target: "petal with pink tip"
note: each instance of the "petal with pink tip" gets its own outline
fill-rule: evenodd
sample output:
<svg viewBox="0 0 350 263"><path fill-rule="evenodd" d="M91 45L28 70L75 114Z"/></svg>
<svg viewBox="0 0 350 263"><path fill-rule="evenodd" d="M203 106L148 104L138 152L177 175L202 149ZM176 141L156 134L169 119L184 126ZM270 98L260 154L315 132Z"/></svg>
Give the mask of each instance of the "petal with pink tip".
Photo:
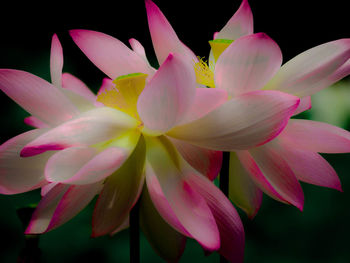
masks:
<svg viewBox="0 0 350 263"><path fill-rule="evenodd" d="M186 242L186 237L175 230L169 225L166 222L157 211L147 190L146 185L143 189L140 202L140 223L142 231L145 235L147 239L158 255L168 262L178 262L180 258L184 251Z"/></svg>
<svg viewBox="0 0 350 263"><path fill-rule="evenodd" d="M186 114L177 125L181 125L186 123L191 122L204 116L224 103L228 100L228 93L224 90L212 88L196 88L195 98Z"/></svg>
<svg viewBox="0 0 350 263"><path fill-rule="evenodd" d="M146 128L160 132L165 132L172 128L184 116L191 106L194 100L196 91L196 80L194 71L191 65L187 64L181 55L177 54L170 54L165 62L161 66L157 72L144 89L138 98L137 107L138 112Z"/></svg>
<svg viewBox="0 0 350 263"><path fill-rule="evenodd" d="M223 193L212 183L206 178L192 172L188 177L187 182L205 199L213 214L220 233L221 246L218 252L231 262L243 262L244 254L244 243L245 241L243 225L237 212L231 203Z"/></svg>
<svg viewBox="0 0 350 263"><path fill-rule="evenodd" d="M232 96L236 96L247 92L261 89L272 77L279 69L282 63L282 54L280 49L274 41L264 33L258 33L252 35L246 36L239 39L232 43L220 56L216 63L215 70L215 83L216 87L227 91Z"/></svg>
<svg viewBox="0 0 350 263"><path fill-rule="evenodd" d="M222 151L230 151L250 148L267 142L271 140L281 132L287 123L290 117L299 104L299 100L297 97L280 92L266 91L254 91L234 98L222 105L205 116L195 121L181 126L177 126L166 134L177 139L183 140L195 145L210 149Z"/></svg>
<svg viewBox="0 0 350 263"><path fill-rule="evenodd" d="M168 137L184 159L194 168L203 175L212 181L216 178L219 173L221 168L223 155L221 151L216 151L203 148L187 143L183 141L172 138Z"/></svg>
<svg viewBox="0 0 350 263"><path fill-rule="evenodd" d="M239 8L236 12L222 29L215 35L215 39L226 39L235 40L243 36L253 34L253 15L251 9L249 5L248 0L242 0L242 2Z"/></svg>
<svg viewBox="0 0 350 263"><path fill-rule="evenodd" d="M79 114L78 110L62 92L46 81L32 74L20 70L4 69L0 69L0 88L3 92L31 114L48 124L56 125L64 121L66 121Z"/></svg>
<svg viewBox="0 0 350 263"><path fill-rule="evenodd" d="M54 128L35 139L24 147L21 152L21 156L26 157L35 155L50 150L60 150L74 146L86 146L109 140L117 137L132 128L136 128L138 124L137 120L122 112L111 108L101 107L81 114L75 118Z"/></svg>
<svg viewBox="0 0 350 263"><path fill-rule="evenodd" d="M298 114L303 112L312 108L311 96L306 96L308 97L304 97L300 99L300 103L298 107L295 111L293 115L294 116Z"/></svg>
<svg viewBox="0 0 350 263"><path fill-rule="evenodd" d="M30 126L37 128L47 128L50 126L48 125L39 119L33 116L29 116L24 119L24 123Z"/></svg>
<svg viewBox="0 0 350 263"><path fill-rule="evenodd" d="M94 197L100 191L102 184L100 181L99 183L81 186L72 186L61 184L56 185L42 198L37 207L25 232L27 234L40 234L52 230L65 223L79 213Z"/></svg>
<svg viewBox="0 0 350 263"><path fill-rule="evenodd" d="M248 151L237 152L238 157L242 164L258 187L273 198L277 200L291 204L302 210L304 202L304 197L302 189L295 175L287 163L273 148L268 145L264 145L251 149Z"/></svg>
<svg viewBox="0 0 350 263"><path fill-rule="evenodd" d="M250 177L250 176L240 162L235 152L231 152L230 155L229 181L229 197L233 202L236 205L246 212L246 213L250 219L254 218L258 211L261 205L262 199L262 192L255 184Z"/></svg>
<svg viewBox="0 0 350 263"><path fill-rule="evenodd" d="M160 66L166 60L170 53L178 53L184 55L184 56L189 64L194 65L198 60L194 53L186 46L180 41L172 27L164 15L158 7L150 0L145 1L146 6L149 28L151 35L153 46Z"/></svg>
<svg viewBox="0 0 350 263"><path fill-rule="evenodd" d="M148 65L150 65L146 56L145 50L141 43L137 40L133 38L131 38L130 40L129 38L129 43L133 51L139 55L140 57L146 61Z"/></svg>
<svg viewBox="0 0 350 263"><path fill-rule="evenodd" d="M286 145L280 144L275 144L275 148L279 155L284 159L285 159L291 169L292 169L298 180L312 184L332 188L341 191L341 184L336 172L332 167L322 156L317 153L309 151L300 150L297 148Z"/></svg>
<svg viewBox="0 0 350 263"><path fill-rule="evenodd" d="M46 129L36 129L21 134L7 141L0 146L0 194L14 194L26 192L40 187L45 184L44 172L45 164L52 154L48 153L38 156L26 158L20 158L20 150L28 143L47 131Z"/></svg>
<svg viewBox="0 0 350 263"><path fill-rule="evenodd" d="M311 95L320 90L332 84L326 79L329 77L340 68L350 57L350 39L341 39L317 46L306 51L298 55L286 63L281 68L265 87L265 89L274 89L289 93L301 97Z"/></svg>
<svg viewBox="0 0 350 263"><path fill-rule="evenodd" d="M117 39L105 34L99 32L87 30L71 30L70 34L74 41L87 57L101 70L112 79L114 79L122 75L125 75L133 73L144 73L150 75L154 75L154 70L137 54Z"/></svg>
<svg viewBox="0 0 350 263"><path fill-rule="evenodd" d="M325 123L307 120L300 120L294 119L290 120L284 131L278 137L281 141L301 150L311 151L315 152L326 153L346 153L350 152L350 132L335 126Z"/></svg>
<svg viewBox="0 0 350 263"><path fill-rule="evenodd" d="M96 99L96 95L79 79L71 74L67 73L63 73L62 78L62 87L71 91L83 97L87 100L93 103L95 103Z"/></svg>
<svg viewBox="0 0 350 263"><path fill-rule="evenodd" d="M50 62L50 66L51 82L55 87L60 88L62 84L62 79L63 59L63 52L61 44L56 34L54 34L52 38L51 49Z"/></svg>
<svg viewBox="0 0 350 263"><path fill-rule="evenodd" d="M184 171L182 171L180 166L181 158L179 154L171 143L164 137L146 137L146 148L147 146L146 159L149 165L146 165L146 178L150 176L156 176L163 192L178 220L190 235L209 251L217 250L220 246L220 241L218 229L213 215L204 198L196 190L192 185L185 180L186 176ZM153 202L157 202L153 198Z"/></svg>
<svg viewBox="0 0 350 263"><path fill-rule="evenodd" d="M92 236L95 237L105 235L113 232L116 228L120 227L128 216L131 209L134 205L139 197L143 186L144 178L145 146L144 138L140 138L139 142L131 156L118 170L106 179L104 186L95 206L92 222Z"/></svg>

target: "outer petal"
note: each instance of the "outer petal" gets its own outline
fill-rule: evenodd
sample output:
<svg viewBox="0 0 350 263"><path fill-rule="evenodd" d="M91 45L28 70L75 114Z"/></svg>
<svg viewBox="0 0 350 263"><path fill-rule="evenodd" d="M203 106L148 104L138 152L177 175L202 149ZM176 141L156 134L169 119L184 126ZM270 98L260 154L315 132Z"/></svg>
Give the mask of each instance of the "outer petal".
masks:
<svg viewBox="0 0 350 263"><path fill-rule="evenodd" d="M186 115L182 118L181 122L176 125L181 125L195 120L201 118L227 101L228 97L227 91L213 88L196 88L195 92L196 91L194 100Z"/></svg>
<svg viewBox="0 0 350 263"><path fill-rule="evenodd" d="M217 250L220 246L220 241L218 229L215 220L211 211L203 197L185 180L186 176L185 171L181 171L179 155L169 141L165 137L155 138L146 138L147 152L146 158L149 163L146 167L146 177L153 176L157 177L164 194L176 216L188 233L200 243L204 247L208 250Z"/></svg>
<svg viewBox="0 0 350 263"><path fill-rule="evenodd" d="M213 214L220 232L220 238L221 244L219 252L231 262L243 262L244 254L244 231L242 223L237 212L231 203L223 193L213 184L207 179L195 173L189 176L187 182L204 197Z"/></svg>
<svg viewBox="0 0 350 263"><path fill-rule="evenodd" d="M245 211L251 220L257 213L261 205L262 199L262 192L255 184L250 177L248 173L242 165L237 157L236 153L232 152L230 154L229 183L229 198L239 207Z"/></svg>
<svg viewBox="0 0 350 263"><path fill-rule="evenodd" d="M306 120L302 120L292 119L288 124L286 128L279 137L280 140L294 147L302 150L325 153L345 153L350 152L350 132L335 126L325 123L313 121Z"/></svg>
<svg viewBox="0 0 350 263"><path fill-rule="evenodd" d="M32 190L40 187L45 183L44 172L45 164L51 155L49 153L38 156L26 158L20 158L20 152L24 145L25 145L48 130L43 129L37 129L26 132L15 137L2 144L0 147L0 194L16 194Z"/></svg>
<svg viewBox="0 0 350 263"><path fill-rule="evenodd" d="M253 34L253 17L251 9L249 5L248 0L242 0L242 2L239 8L236 12L222 29L215 36L216 39L228 39L235 40L243 36Z"/></svg>
<svg viewBox="0 0 350 263"><path fill-rule="evenodd" d="M73 146L82 146L91 145L117 137L128 130L134 128L138 125L138 121L124 113L111 108L103 107L105 108L98 108L84 113L69 121L62 124L42 135L25 146L21 152L21 156L26 157L35 155L50 150L61 150Z"/></svg>
<svg viewBox="0 0 350 263"><path fill-rule="evenodd" d="M282 66L278 73L272 78L266 86L265 89L276 89L282 91L301 97L311 95L316 92L331 85L333 83L328 81L328 78L342 66L350 57L350 39L343 39L334 41L323 44L308 50L300 54Z"/></svg>
<svg viewBox="0 0 350 263"><path fill-rule="evenodd" d="M62 47L58 38L56 34L54 34L52 38L51 49L50 64L51 82L55 87L60 88L62 84L62 79L63 59L63 52Z"/></svg>
<svg viewBox="0 0 350 263"><path fill-rule="evenodd" d="M194 168L203 175L205 175L208 179L213 180L216 178L219 173L221 168L223 155L221 151L210 150L192 145L183 141L172 138L169 138L179 152L186 161Z"/></svg>
<svg viewBox="0 0 350 263"><path fill-rule="evenodd" d="M141 192L143 184L144 176L145 146L144 139L141 138L133 153L127 161L115 173L108 177L100 194L95 207L93 215L93 227L92 236L95 237L110 233L121 225L122 225L138 198Z"/></svg>
<svg viewBox="0 0 350 263"><path fill-rule="evenodd" d="M51 230L67 222L82 210L94 197L101 189L101 183L97 183L95 184L80 186L72 186L60 184L55 186L42 198L33 214L30 222L25 232L27 234L40 234Z"/></svg>
<svg viewBox="0 0 350 263"><path fill-rule="evenodd" d="M306 96L308 97L304 97L300 99L300 103L298 107L295 111L293 115L294 116L300 113L310 109L312 108L311 96Z"/></svg>
<svg viewBox="0 0 350 263"><path fill-rule="evenodd" d="M215 75L215 84L217 88L224 89L232 96L236 96L246 92L261 89L272 77L279 69L282 63L282 54L280 49L274 41L264 33L255 34L243 37L237 40L228 47L225 50L220 56L216 63L214 77Z"/></svg>
<svg viewBox="0 0 350 263"><path fill-rule="evenodd" d="M187 60L190 64L197 62L198 60L194 53L186 46L180 41L175 32L166 18L157 6L150 0L145 0L146 5L147 13L149 28L154 48L158 61L160 65L164 62L170 53L179 53L185 56Z"/></svg>
<svg viewBox="0 0 350 263"><path fill-rule="evenodd" d="M86 30L71 30L70 34L74 41L89 59L101 70L113 80L119 76L134 73L143 73L153 75L154 71L140 56L131 50L120 41L108 35L98 32Z"/></svg>
<svg viewBox="0 0 350 263"><path fill-rule="evenodd" d="M71 118L79 113L78 109L71 103L69 99L64 96L61 91L46 81L34 75L23 71L7 69L0 69L0 89L7 95L27 111L42 121L49 124L56 125Z"/></svg>
<svg viewBox="0 0 350 263"><path fill-rule="evenodd" d="M293 171L297 178L302 181L312 184L332 188L341 191L341 184L336 172L328 162L322 157L317 153L309 151L300 150L294 147L286 145L282 145L274 144L276 146L275 149L282 158L285 159L289 166Z"/></svg>
<svg viewBox="0 0 350 263"><path fill-rule="evenodd" d="M254 91L234 98L219 107L200 119L184 125L173 128L167 135L182 140L184 140L198 146L215 150L230 151L240 149L245 149L265 143L277 136L285 126L299 103L299 98L279 92Z"/></svg>
<svg viewBox="0 0 350 263"><path fill-rule="evenodd" d="M266 145L246 151L237 152L239 158L242 164L250 175L252 180L267 194L277 200L291 204L302 210L304 202L304 198L302 189L296 177L285 160L281 158L276 151L267 145Z"/></svg>
<svg viewBox="0 0 350 263"><path fill-rule="evenodd" d="M146 128L156 131L162 132L166 132L176 124L190 108L195 96L196 88L196 80L193 68L185 62L182 56L178 54L170 54L166 61L162 65L140 95L138 100L137 107L138 112Z"/></svg>
<svg viewBox="0 0 350 263"><path fill-rule="evenodd" d="M164 221L153 204L150 196L147 190L146 185L143 189L140 202L140 222L142 230L148 240L154 249L162 258L168 262L178 262L185 248L186 241L186 237L175 230Z"/></svg>
<svg viewBox="0 0 350 263"><path fill-rule="evenodd" d="M63 73L62 78L62 87L71 91L83 97L87 100L93 103L95 103L96 99L96 95L79 79L76 77L68 73Z"/></svg>

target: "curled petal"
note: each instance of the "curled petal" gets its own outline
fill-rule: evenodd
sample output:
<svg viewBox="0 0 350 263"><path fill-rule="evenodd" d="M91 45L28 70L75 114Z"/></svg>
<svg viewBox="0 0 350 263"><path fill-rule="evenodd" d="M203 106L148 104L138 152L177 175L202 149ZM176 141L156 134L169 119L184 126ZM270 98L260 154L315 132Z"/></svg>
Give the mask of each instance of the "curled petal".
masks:
<svg viewBox="0 0 350 263"><path fill-rule="evenodd" d="M33 116L29 116L29 117L24 118L24 123L30 126L37 128L47 128L50 126L39 119Z"/></svg>
<svg viewBox="0 0 350 263"><path fill-rule="evenodd" d="M148 65L150 65L146 56L145 50L144 48L139 41L133 38L132 38L130 39L129 40L130 46L132 47L133 51L139 55L140 57L146 61Z"/></svg>
<svg viewBox="0 0 350 263"><path fill-rule="evenodd" d="M243 36L253 34L253 17L251 9L249 5L248 0L242 0L242 2L239 8L236 12L227 23L220 31L216 33L214 38L217 39L226 39L235 40Z"/></svg>
<svg viewBox="0 0 350 263"><path fill-rule="evenodd" d="M298 107L295 111L293 115L294 116L298 114L303 112L312 108L311 96L308 96L304 97L300 99L300 103Z"/></svg>
<svg viewBox="0 0 350 263"><path fill-rule="evenodd" d="M230 151L240 149L247 149L267 142L271 140L281 132L287 123L290 117L298 106L299 102L298 98L281 92L265 91L255 91L234 98L209 113L203 117L190 123L181 126L177 126L166 134L177 139L183 140L195 145L214 150L225 151Z"/></svg>

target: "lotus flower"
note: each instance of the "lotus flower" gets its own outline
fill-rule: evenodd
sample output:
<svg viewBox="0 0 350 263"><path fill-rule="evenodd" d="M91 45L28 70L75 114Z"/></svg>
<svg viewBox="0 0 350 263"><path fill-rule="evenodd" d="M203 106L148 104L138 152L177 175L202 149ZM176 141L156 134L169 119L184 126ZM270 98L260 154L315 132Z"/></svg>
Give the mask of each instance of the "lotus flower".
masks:
<svg viewBox="0 0 350 263"><path fill-rule="evenodd" d="M149 0L146 4L151 35L157 56L160 61L170 52L176 51L186 55L190 64L194 64L197 82L208 87L227 91L230 98L234 99L243 95L251 94L260 90L277 90L301 97L301 102L294 115L311 108L311 95L348 75L350 71L350 39L342 39L323 44L302 53L283 65L281 51L276 43L264 33L253 34L253 16L247 0L243 0L241 6L220 32L214 33L214 40L210 41L211 49L209 60L209 65L202 60L195 59L195 55L189 56L191 52L178 38L175 32L165 17L156 5ZM287 203L292 204L302 210L304 197L298 180L341 190L340 182L333 168L320 156L318 152L338 153L349 152L350 133L342 129L322 123L304 120L290 120L287 126L277 138L262 146L252 148L242 151L235 151L231 153L230 164L230 198L239 206L245 210L250 217L254 217L260 207L263 191L275 199ZM177 138L191 143L198 146L219 150L218 145L208 143L208 141L196 140L190 135L182 133L175 133ZM202 125L201 120L183 126L190 130L201 129ZM220 150L232 151L227 147L222 147ZM168 44L162 46L163 41Z"/></svg>

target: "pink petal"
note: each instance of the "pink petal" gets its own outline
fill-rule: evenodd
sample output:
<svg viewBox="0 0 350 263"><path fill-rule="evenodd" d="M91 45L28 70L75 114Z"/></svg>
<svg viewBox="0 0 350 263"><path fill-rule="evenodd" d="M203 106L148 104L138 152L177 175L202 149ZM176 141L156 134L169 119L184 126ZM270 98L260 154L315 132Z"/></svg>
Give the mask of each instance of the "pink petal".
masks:
<svg viewBox="0 0 350 263"><path fill-rule="evenodd" d="M167 135L190 143L202 147L222 151L230 151L240 149L245 149L268 142L280 133L283 129L299 103L299 98L281 92L263 91L255 91L234 98L219 107L200 119L184 125L173 128Z"/></svg>
<svg viewBox="0 0 350 263"><path fill-rule="evenodd" d="M275 89L301 97L311 95L320 90L327 87L332 84L328 78L335 72L342 67L342 66L350 57L350 39L341 39L317 46L302 53L292 59L282 66L278 73L270 81L265 88L268 89Z"/></svg>
<svg viewBox="0 0 350 263"><path fill-rule="evenodd" d="M213 215L204 198L198 193L194 187L185 180L187 171L182 171L179 162L181 162L180 156L168 140L164 137L147 137L146 142L147 150L146 157L148 164L146 167L146 178L150 176L156 176L163 192L178 220L190 235L209 251L217 250L220 246L220 241L218 229ZM163 216L162 211L158 212ZM153 202L157 201L152 198Z"/></svg>
<svg viewBox="0 0 350 263"><path fill-rule="evenodd" d="M54 34L52 38L51 48L50 63L51 82L55 87L60 88L62 83L62 79L63 59L63 52L62 47L58 38L56 34Z"/></svg>
<svg viewBox="0 0 350 263"><path fill-rule="evenodd" d="M43 129L36 129L21 134L7 141L0 146L0 194L14 194L26 192L40 187L46 183L44 176L44 172L45 164L51 155L48 153L43 155L26 158L20 158L20 151L26 144L42 134L47 130Z"/></svg>
<svg viewBox="0 0 350 263"><path fill-rule="evenodd" d="M62 87L71 91L83 97L87 100L93 103L95 103L96 99L96 95L79 79L76 77L68 73L63 73L62 78Z"/></svg>
<svg viewBox="0 0 350 263"><path fill-rule="evenodd" d="M161 66L154 76L146 86L142 93L140 94L137 105L138 112L146 128L156 131L165 132L174 126L187 112L194 100L196 89L196 80L194 71L191 65L186 64L182 56L178 54L170 54L166 61Z"/></svg>
<svg viewBox="0 0 350 263"><path fill-rule="evenodd" d="M328 78L329 86L338 81L342 79L350 74L350 59L348 59L344 64L331 74Z"/></svg>
<svg viewBox="0 0 350 263"><path fill-rule="evenodd" d="M47 128L50 126L48 125L39 119L33 116L29 116L24 119L24 123L30 126L37 128Z"/></svg>
<svg viewBox="0 0 350 263"><path fill-rule="evenodd" d="M298 120L290 120L286 128L279 137L279 139L288 144L292 146L301 150L324 153L345 153L350 152L350 132L335 126L325 123L307 120Z"/></svg>
<svg viewBox="0 0 350 263"><path fill-rule="evenodd" d="M147 59L144 47L142 45L139 41L133 38L131 38L130 40L129 38L129 43L133 51L139 55L140 57L146 61L149 66L149 64L148 59Z"/></svg>
<svg viewBox="0 0 350 263"><path fill-rule="evenodd" d="M231 262L243 262L244 252L244 242L245 242L243 225L237 212L231 203L223 193L212 183L206 178L192 172L187 179L188 184L192 186L206 201L213 214L220 233L221 246L218 252Z"/></svg>
<svg viewBox="0 0 350 263"><path fill-rule="evenodd" d="M250 219L254 218L258 211L261 205L262 199L262 192L255 184L246 170L242 165L239 160L235 152L231 152L230 155L229 181L229 197L233 203L245 211Z"/></svg>
<svg viewBox="0 0 350 263"><path fill-rule="evenodd" d="M32 156L50 150L60 150L74 146L85 146L94 144L114 138L115 138L122 134L128 130L134 128L138 125L138 121L124 113L111 108L103 107L104 108L99 108L83 113L75 118L54 128L40 136L25 146L21 152L21 156L24 157Z"/></svg>
<svg viewBox="0 0 350 263"><path fill-rule="evenodd" d="M272 77L279 69L282 63L282 54L280 49L274 41L264 33L255 34L243 37L235 41L222 53L216 63L215 70L215 83L216 87L227 91L232 96L236 96L247 92L261 89Z"/></svg>
<svg viewBox="0 0 350 263"><path fill-rule="evenodd" d="M81 211L94 197L101 190L101 183L100 183L81 186L72 186L61 184L55 186L42 198L37 207L25 232L27 234L40 234L51 230L67 222Z"/></svg>
<svg viewBox="0 0 350 263"><path fill-rule="evenodd" d="M131 50L120 41L108 35L99 32L87 30L71 30L70 34L74 41L89 59L101 70L113 80L119 76L134 73L144 73L149 75L153 75L154 71L140 56Z"/></svg>
<svg viewBox="0 0 350 263"><path fill-rule="evenodd" d="M139 198L143 186L144 178L145 145L143 138L141 138L133 153L123 165L123 166L105 180L104 186L95 206L92 222L92 237L100 236L111 233L122 225L128 216L131 209Z"/></svg>
<svg viewBox="0 0 350 263"><path fill-rule="evenodd" d="M293 171L297 178L302 181L308 183L331 188L341 191L341 184L336 172L328 162L321 156L317 153L309 151L300 150L294 147L282 144L277 146L276 150L281 157L285 159L289 166Z"/></svg>
<svg viewBox="0 0 350 263"><path fill-rule="evenodd" d="M302 189L296 177L286 161L273 149L267 145L265 145L250 150L237 152L238 157L244 167L258 187L273 198L277 200L291 204L302 210L304 202L304 198Z"/></svg>
<svg viewBox="0 0 350 263"><path fill-rule="evenodd" d="M310 109L312 108L311 96L306 96L308 97L304 97L300 99L300 103L298 107L295 111L293 115L294 116L300 113Z"/></svg>
<svg viewBox="0 0 350 263"><path fill-rule="evenodd" d="M251 9L249 5L248 0L242 0L242 2L239 8L236 12L222 29L216 34L214 38L217 39L226 39L235 40L243 36L253 34L253 17Z"/></svg>
<svg viewBox="0 0 350 263"><path fill-rule="evenodd" d="M186 242L186 237L178 232L169 225L164 220L153 205L152 200L147 190L147 187L144 187L141 197L140 204L140 223L142 231L153 248L157 253L160 257L168 262L178 262L180 258L184 251Z"/></svg>
<svg viewBox="0 0 350 263"><path fill-rule="evenodd" d="M175 32L168 21L164 15L156 5L150 0L145 0L149 27L151 35L153 46L160 66L166 60L170 53L177 53L181 54L186 58L188 63L193 65L198 60L194 53L186 46L180 41Z"/></svg>
<svg viewBox="0 0 350 263"><path fill-rule="evenodd" d="M7 95L27 111L39 119L48 124L56 125L71 118L79 113L78 109L63 95L61 91L46 81L34 75L23 71L7 69L0 69L0 89Z"/></svg>
<svg viewBox="0 0 350 263"><path fill-rule="evenodd" d="M216 178L219 173L221 168L223 155L221 151L215 151L199 147L185 142L177 139L169 138L179 152L186 161L194 168L203 175L212 181Z"/></svg>
<svg viewBox="0 0 350 263"><path fill-rule="evenodd" d="M187 113L177 125L181 125L195 120L200 118L204 116L224 103L228 100L228 95L226 91L218 89L210 88L196 88L195 98Z"/></svg>
<svg viewBox="0 0 350 263"><path fill-rule="evenodd" d="M71 147L73 148L68 148L57 153L50 158L46 166L45 173L46 179L51 182L58 182L68 184L82 185L94 183L104 179L118 169L124 162L131 153L125 149L116 147L110 147L99 153L94 149L90 147Z"/></svg>

